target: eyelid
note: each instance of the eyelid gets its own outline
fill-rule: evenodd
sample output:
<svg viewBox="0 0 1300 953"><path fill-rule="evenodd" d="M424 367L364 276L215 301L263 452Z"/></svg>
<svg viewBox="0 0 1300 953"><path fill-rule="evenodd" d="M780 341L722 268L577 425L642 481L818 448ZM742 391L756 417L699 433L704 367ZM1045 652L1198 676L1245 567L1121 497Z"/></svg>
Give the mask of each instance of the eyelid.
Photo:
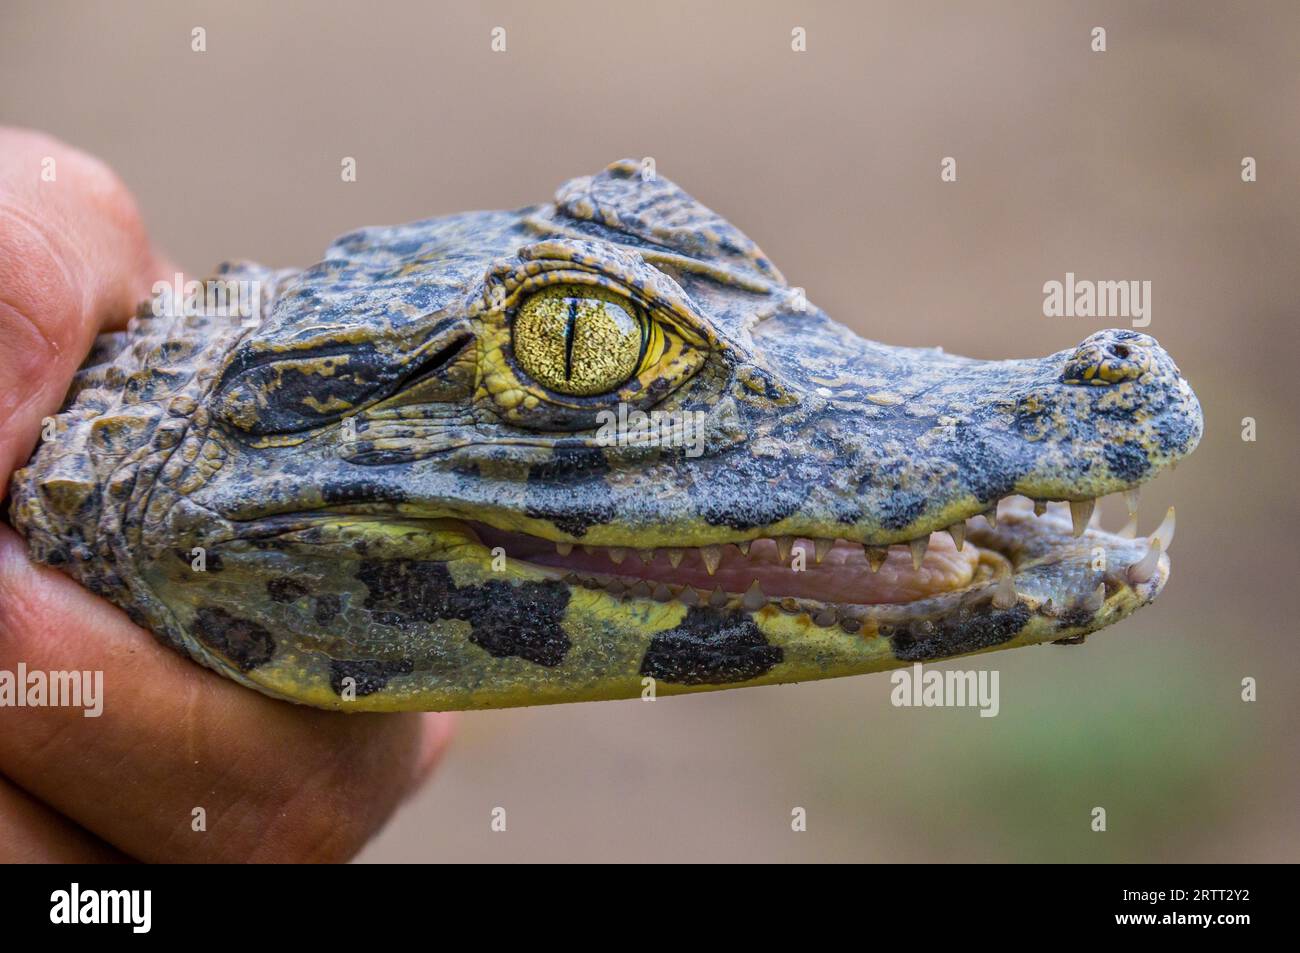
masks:
<svg viewBox="0 0 1300 953"><path fill-rule="evenodd" d="M625 295L645 311L652 320L662 320L694 347L706 347L716 343L685 292L671 278L632 255L613 247L589 242L549 240L520 248L518 259L505 260L494 265L485 276L482 300L478 304L478 311L506 311L516 306L522 297L555 284L590 285Z"/></svg>

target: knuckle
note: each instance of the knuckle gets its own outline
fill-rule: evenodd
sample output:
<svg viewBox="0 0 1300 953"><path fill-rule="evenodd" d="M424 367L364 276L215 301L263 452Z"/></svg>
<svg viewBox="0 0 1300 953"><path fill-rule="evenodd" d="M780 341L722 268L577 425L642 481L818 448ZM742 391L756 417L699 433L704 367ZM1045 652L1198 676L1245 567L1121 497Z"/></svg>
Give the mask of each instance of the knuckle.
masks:
<svg viewBox="0 0 1300 953"><path fill-rule="evenodd" d="M342 862L354 856L369 839L391 810L391 795L383 790L380 782L357 771L352 760L341 752L333 751L322 756L324 760L304 778L267 806L270 819L266 835L254 852L262 858L298 862Z"/></svg>

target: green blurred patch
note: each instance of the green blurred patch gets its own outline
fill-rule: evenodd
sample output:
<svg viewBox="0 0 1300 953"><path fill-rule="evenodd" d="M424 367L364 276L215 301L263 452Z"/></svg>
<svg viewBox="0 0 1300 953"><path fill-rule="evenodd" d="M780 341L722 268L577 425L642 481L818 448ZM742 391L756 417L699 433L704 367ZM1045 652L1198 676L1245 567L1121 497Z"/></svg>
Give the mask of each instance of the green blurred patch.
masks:
<svg viewBox="0 0 1300 953"><path fill-rule="evenodd" d="M836 811L858 818L861 831L911 857L1021 861L1146 861L1181 858L1214 839L1225 818L1239 813L1258 745L1234 680L1199 656L1194 669L1184 654L1173 668L1168 654L1137 649L1125 653L1123 667L1116 667L1117 655L1084 653L1075 665L1043 664L1041 657L1025 664L993 657L961 661L940 668L1000 668L1001 714L981 719L974 709L893 709L855 739L856 753L841 751L820 772L824 791L838 793ZM1091 829L1093 807L1105 808L1107 830L1098 834Z"/></svg>

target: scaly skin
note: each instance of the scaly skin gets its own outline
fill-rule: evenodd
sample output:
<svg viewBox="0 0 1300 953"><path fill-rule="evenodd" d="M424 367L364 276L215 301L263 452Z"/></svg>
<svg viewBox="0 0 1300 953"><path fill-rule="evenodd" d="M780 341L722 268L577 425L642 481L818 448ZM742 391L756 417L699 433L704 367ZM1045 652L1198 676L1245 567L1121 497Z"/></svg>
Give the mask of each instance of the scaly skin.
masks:
<svg viewBox="0 0 1300 953"><path fill-rule="evenodd" d="M789 550L791 539L838 540L879 549L963 524L1015 493L1039 501L1084 501L1137 486L1194 449L1203 431L1199 403L1166 352L1146 335L1124 330L1099 331L1078 347L1045 358L986 362L861 340L792 290L749 238L666 180L627 160L562 187L555 202L513 212L471 213L344 235L306 272L273 272L248 263L224 266L218 278L259 281L264 320L242 328L237 318L154 317L145 307L128 333L104 337L75 383L54 435L15 478L13 517L36 554L124 608L165 641L228 676L274 696L342 710L460 709L637 696L652 677L661 694L859 674L913 663L1046 641L1074 641L1149 602L1163 589L1169 560L1151 542L1078 527L1059 508L1036 518L1025 501L1007 501L996 525L972 519L964 550L965 574L947 580L954 547L892 549L880 579L910 579L925 591L904 601L823 600L745 590L747 583L711 590L675 575L723 559L722 579L739 580L746 564L736 547ZM599 299L632 301L663 338L628 381L586 397L556 393L529 378L512 349L512 319L535 291L558 285L607 289ZM623 404L630 409L703 413L702 449L610 445L596 414ZM648 570L622 550L665 548Z"/></svg>

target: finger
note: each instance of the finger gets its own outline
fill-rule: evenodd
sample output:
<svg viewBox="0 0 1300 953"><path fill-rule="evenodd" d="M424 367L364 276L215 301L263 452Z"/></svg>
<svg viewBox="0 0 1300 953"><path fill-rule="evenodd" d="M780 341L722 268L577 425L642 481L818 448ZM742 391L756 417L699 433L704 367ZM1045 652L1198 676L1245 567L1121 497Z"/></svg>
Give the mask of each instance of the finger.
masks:
<svg viewBox="0 0 1300 953"><path fill-rule="evenodd" d="M75 708L34 707L3 710L4 730L0 732L0 770L38 798L129 855L153 861L343 860L353 855L384 822L404 796L420 782L447 745L449 722L414 715L341 715L274 701L226 680L165 649L122 613L56 571L30 562L16 533L0 526L0 669L16 670L19 660L31 671L103 671L103 714L91 719Z"/></svg>
<svg viewBox="0 0 1300 953"><path fill-rule="evenodd" d="M97 863L124 862L127 858L95 837L49 809L6 780L0 777L0 863Z"/></svg>
<svg viewBox="0 0 1300 953"><path fill-rule="evenodd" d="M47 136L22 130L0 128L0 340L5 341L0 353L0 496L6 484L6 475L28 455L39 430L40 420L59 408L68 383L98 331L110 325L124 324L165 267L152 250L137 208L123 182L104 163Z"/></svg>

